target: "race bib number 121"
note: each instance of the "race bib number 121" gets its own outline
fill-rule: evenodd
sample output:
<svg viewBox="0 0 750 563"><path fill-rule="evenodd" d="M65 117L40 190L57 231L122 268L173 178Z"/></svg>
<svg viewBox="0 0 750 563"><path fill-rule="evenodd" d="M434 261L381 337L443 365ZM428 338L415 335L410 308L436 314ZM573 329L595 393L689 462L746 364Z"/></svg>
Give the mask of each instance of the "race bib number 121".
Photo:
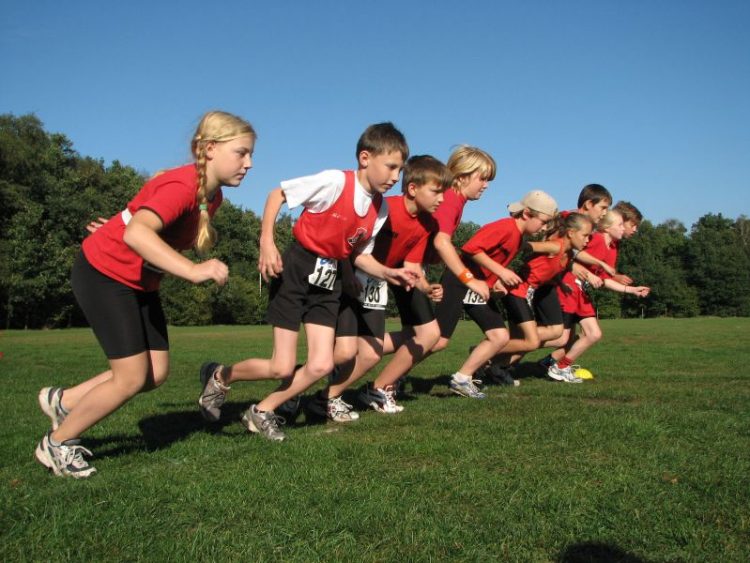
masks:
<svg viewBox="0 0 750 563"><path fill-rule="evenodd" d="M337 271L337 261L332 259L318 257L316 262L314 271L307 277L310 284L328 290L332 290L335 282Z"/></svg>

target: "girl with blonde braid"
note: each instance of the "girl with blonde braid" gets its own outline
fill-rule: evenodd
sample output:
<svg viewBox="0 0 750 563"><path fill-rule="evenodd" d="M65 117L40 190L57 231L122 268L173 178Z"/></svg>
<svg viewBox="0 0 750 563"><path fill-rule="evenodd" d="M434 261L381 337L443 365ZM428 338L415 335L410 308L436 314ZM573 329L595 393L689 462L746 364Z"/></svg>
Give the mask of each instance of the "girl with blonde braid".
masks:
<svg viewBox="0 0 750 563"><path fill-rule="evenodd" d="M175 275L196 284L211 281L223 286L228 278L228 267L216 258L194 263L179 252L193 247L202 255L210 249L217 235L209 222L222 202L221 186L238 186L251 166L256 134L249 122L231 114L215 111L203 115L191 142L194 163L163 172L150 179L122 211L95 230L83 241L82 250L74 263L71 280L74 293L109 362L109 370L71 388L48 387L41 390L38 397L41 409L51 420L52 428L42 439L36 449L37 460L58 475L84 479L97 471L83 456L92 454L80 444L80 435L113 412L138 393L156 388L166 380L169 370L169 347L166 323L157 288L164 273Z"/></svg>

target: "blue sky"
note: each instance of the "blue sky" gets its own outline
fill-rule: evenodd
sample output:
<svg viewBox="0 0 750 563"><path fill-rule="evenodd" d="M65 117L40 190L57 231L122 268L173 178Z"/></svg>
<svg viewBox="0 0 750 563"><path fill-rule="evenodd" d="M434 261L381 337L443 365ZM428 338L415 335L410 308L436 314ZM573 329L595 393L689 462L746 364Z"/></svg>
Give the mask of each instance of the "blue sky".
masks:
<svg viewBox="0 0 750 563"><path fill-rule="evenodd" d="M480 202L467 206L464 219L482 224L506 215L505 206L531 189L546 189L564 209L574 207L580 187L592 181L606 185L617 199L631 200L656 224L674 217L689 226L708 211L734 218L750 210L750 1L540 1L412 2L408 0L356 3L341 1L94 2L0 1L0 56L3 60L0 113L35 113L50 131L65 133L80 154L127 164L147 173L187 162L189 138L202 112L220 108L249 118L259 133L253 169L239 188L224 191L232 202L261 214L266 195L280 180L326 169L355 167L354 147L359 134L369 123L391 120L406 134L413 154L431 154L445 160L455 145L468 142L489 151L498 161L499 174Z"/></svg>

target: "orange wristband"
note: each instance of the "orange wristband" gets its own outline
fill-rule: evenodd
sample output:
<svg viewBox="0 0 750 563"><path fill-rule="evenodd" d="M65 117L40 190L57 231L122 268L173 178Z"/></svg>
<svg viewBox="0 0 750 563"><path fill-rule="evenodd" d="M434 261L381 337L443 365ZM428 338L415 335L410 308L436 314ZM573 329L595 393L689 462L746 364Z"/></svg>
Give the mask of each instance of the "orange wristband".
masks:
<svg viewBox="0 0 750 563"><path fill-rule="evenodd" d="M473 278L474 280L474 276L471 271L467 268L466 268L459 274L458 279L464 284L468 284Z"/></svg>

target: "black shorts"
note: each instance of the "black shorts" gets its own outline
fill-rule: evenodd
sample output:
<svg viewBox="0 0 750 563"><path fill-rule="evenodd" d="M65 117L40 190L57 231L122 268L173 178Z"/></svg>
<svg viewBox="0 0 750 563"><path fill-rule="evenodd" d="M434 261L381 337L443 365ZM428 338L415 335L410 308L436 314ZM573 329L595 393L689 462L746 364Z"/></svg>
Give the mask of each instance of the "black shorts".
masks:
<svg viewBox="0 0 750 563"><path fill-rule="evenodd" d="M562 325L564 321L556 286L552 285L542 285L536 289L533 299L534 315L537 321L537 326L547 326Z"/></svg>
<svg viewBox="0 0 750 563"><path fill-rule="evenodd" d="M528 301L524 298L509 294L502 299L511 322L517 325L526 322L535 320L538 326L550 326L563 324L563 314L559 302L556 290L554 286L544 285L535 290L532 300L532 307L529 306Z"/></svg>
<svg viewBox="0 0 750 563"><path fill-rule="evenodd" d="M356 299L344 297L340 309L336 332L336 337L357 336L368 336L383 339L385 332L385 321L386 313L384 309L374 309L363 307L361 303ZM402 326L419 326L432 322L435 318L428 297L422 292L415 289L407 291L399 286L389 285L398 306Z"/></svg>
<svg viewBox="0 0 750 563"><path fill-rule="evenodd" d="M341 267L339 263L336 278L330 290L309 283L308 276L314 272L318 256L302 247L298 242L294 241L285 252L282 258L284 270L281 275L273 279L270 289L269 303L266 315L267 322L276 327L298 331L301 323L317 324L333 328L336 327L340 304L341 290Z"/></svg>
<svg viewBox="0 0 750 563"><path fill-rule="evenodd" d="M420 326L432 322L435 317L429 297L421 291L415 288L407 291L400 286L388 285L398 308L402 326Z"/></svg>
<svg viewBox="0 0 750 563"><path fill-rule="evenodd" d="M562 311L563 319L564 329L571 329L575 327L575 325L580 323L580 321L586 318L592 318L588 316L583 317L575 313L569 313Z"/></svg>
<svg viewBox="0 0 750 563"><path fill-rule="evenodd" d="M336 337L347 337L368 336L383 339L385 332L385 310L364 308L356 298L344 296L341 303L336 328Z"/></svg>
<svg viewBox="0 0 750 563"><path fill-rule="evenodd" d="M158 291L148 292L133 289L101 273L90 264L81 251L73 264L71 282L74 294L84 314L108 359L119 359L142 353L149 350L168 351L169 347L166 321L159 297Z"/></svg>
<svg viewBox="0 0 750 563"><path fill-rule="evenodd" d="M454 332L463 310L476 322L483 332L499 328L505 328L505 321L503 313L496 301L492 297L487 303L474 305L462 303L467 293L468 289L447 267L441 280L443 288L443 297L436 307L435 313L440 329L442 338L450 338Z"/></svg>

